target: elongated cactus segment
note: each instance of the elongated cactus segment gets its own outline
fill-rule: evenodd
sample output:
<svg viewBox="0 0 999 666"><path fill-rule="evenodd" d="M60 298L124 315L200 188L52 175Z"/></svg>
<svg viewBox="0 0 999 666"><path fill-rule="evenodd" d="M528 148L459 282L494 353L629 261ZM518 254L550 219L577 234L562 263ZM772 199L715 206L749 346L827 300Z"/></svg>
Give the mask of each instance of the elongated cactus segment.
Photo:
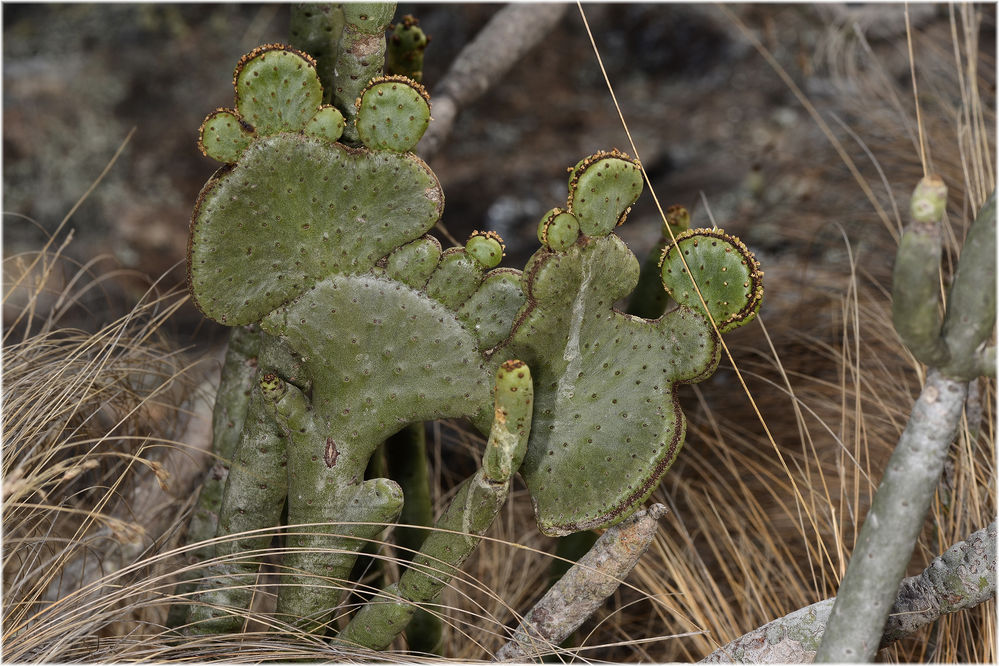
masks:
<svg viewBox="0 0 999 666"><path fill-rule="evenodd" d="M664 252L659 262L664 287L678 303L699 310L703 310L697 290L698 288L719 331L724 333L746 324L754 319L762 302L763 292L762 273L755 258L740 240L719 229L698 229L682 233ZM691 274L697 285L696 290L691 280Z"/></svg>
<svg viewBox="0 0 999 666"><path fill-rule="evenodd" d="M234 452L237 448L247 414L251 394L255 384L262 333L257 326L236 327L232 330L223 365L212 416L213 429L212 452L215 458L204 478L185 538L188 546L210 540L216 535L224 492ZM182 581L175 593L179 595L186 595L197 589L194 580L204 576L203 570L193 569L182 575ZM187 604L178 603L171 607L167 622L169 627L178 627L187 621L189 608ZM190 551L185 559L188 565L196 564L212 557L215 549L213 544Z"/></svg>
<svg viewBox="0 0 999 666"><path fill-rule="evenodd" d="M335 64L337 59L340 38L344 25L344 18L341 3L317 2L297 2L291 4L290 24L289 29L291 46L311 55L316 60L316 67L324 92L324 103L331 103Z"/></svg>
<svg viewBox="0 0 999 666"><path fill-rule="evenodd" d="M208 577L190 612L190 631L197 633L224 633L238 631L246 621L243 616L252 601L257 572L262 560L258 552L267 547L275 534L258 530L278 526L287 493L287 453L284 435L265 406L266 385L262 379L261 388L253 390L248 407L248 416L232 467L229 472L216 535L220 539L215 546L214 553L219 562L208 568ZM237 536L250 531L250 536Z"/></svg>
<svg viewBox="0 0 999 666"><path fill-rule="evenodd" d="M968 232L949 294L942 333L952 360L942 369L946 374L958 379L971 380L983 374L996 375L994 352L989 363L982 347L988 343L996 322L996 203L994 190L978 213Z"/></svg>
<svg viewBox="0 0 999 666"><path fill-rule="evenodd" d="M403 628L421 603L430 602L437 598L454 573L472 552L504 503L513 477L524 457L531 428L534 395L531 371L522 361L512 360L503 363L496 372L494 418L481 468L461 486L437 523L438 529L429 534L411 565L403 574L397 586L386 590L381 600L373 600L354 617L337 640L383 650Z"/></svg>
<svg viewBox="0 0 999 666"><path fill-rule="evenodd" d="M917 360L939 370L949 378L968 381L983 373L994 374L994 363L984 363L981 347L993 330L995 315L995 201L993 193L974 220L969 230L948 297L946 313L941 313L939 267L942 253L941 224L946 208L947 186L936 176L927 176L920 181L912 196L910 208L911 221L904 230L895 259L892 296L893 322L898 334Z"/></svg>
<svg viewBox="0 0 999 666"><path fill-rule="evenodd" d="M386 46L385 31L395 12L396 3L358 2L343 3L343 11L345 23L340 41L334 77L333 103L343 113L347 123L344 140L351 145L360 141L355 123L356 111L355 102L370 80L383 74Z"/></svg>
<svg viewBox="0 0 999 666"><path fill-rule="evenodd" d="M410 15L405 15L400 22L390 26L391 33L388 38L385 69L389 75L403 75L417 82L422 82L424 53L430 39L419 26L419 20Z"/></svg>
<svg viewBox="0 0 999 666"><path fill-rule="evenodd" d="M403 76L375 78L361 93L357 101L356 125L359 138L368 147L396 152L409 152L415 147L428 127L430 119L430 107L429 96L421 85Z"/></svg>
<svg viewBox="0 0 999 666"><path fill-rule="evenodd" d="M905 344L920 362L935 365L945 363L949 355L940 334L942 323L939 271L942 253L941 224L946 208L947 189L943 181L933 175L922 179L916 188L910 202L910 222L905 228L897 251L893 273L893 287L892 302L894 327Z"/></svg>

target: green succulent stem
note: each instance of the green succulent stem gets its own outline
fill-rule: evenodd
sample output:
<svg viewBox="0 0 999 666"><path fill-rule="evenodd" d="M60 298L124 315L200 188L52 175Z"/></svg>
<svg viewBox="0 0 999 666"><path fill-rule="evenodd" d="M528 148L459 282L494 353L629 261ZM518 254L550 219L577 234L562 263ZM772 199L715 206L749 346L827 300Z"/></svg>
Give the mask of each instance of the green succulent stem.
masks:
<svg viewBox="0 0 999 666"><path fill-rule="evenodd" d="M228 475L218 517L217 538L213 553L215 560L190 612L190 631L197 633L224 633L238 631L244 623L243 615L248 609L253 597L257 572L261 563L259 553L268 546L274 534L266 529L278 526L288 491L286 469L287 452L285 435L266 406L262 378L251 391L247 408L247 415ZM269 370L263 377L273 376L266 362L284 354L261 349L261 366ZM280 347L281 343L276 339L265 336L262 347ZM285 365L284 370L293 372L293 366Z"/></svg>
<svg viewBox="0 0 999 666"><path fill-rule="evenodd" d="M331 103L334 79L334 71L338 56L340 39L344 26L344 16L341 3L312 2L306 3L297 2L291 4L290 19L290 45L311 55L316 61L316 68L324 91L323 102L327 104Z"/></svg>
<svg viewBox="0 0 999 666"><path fill-rule="evenodd" d="M387 46L386 73L406 76L414 81L422 82L423 71L424 52L430 40L419 26L419 20L410 15L405 15L400 22L391 26L391 34L388 39Z"/></svg>
<svg viewBox="0 0 999 666"><path fill-rule="evenodd" d="M942 337L950 354L950 361L941 367L941 371L953 378L968 381L979 376L985 368L981 367L982 357L978 353L982 345L987 342L995 327L996 313L996 210L995 192L993 192L978 213L968 232L948 297L946 313L942 329ZM994 362L989 374L995 375Z"/></svg>
<svg viewBox="0 0 999 666"><path fill-rule="evenodd" d="M926 177L917 187L912 198L910 223L906 226L897 251L893 275L892 305L894 326L906 346L921 363L938 367L949 359L947 347L940 335L943 320L940 302L940 285L939 274L942 251L941 226L945 208L947 189L937 177Z"/></svg>
<svg viewBox="0 0 999 666"><path fill-rule="evenodd" d="M356 114L355 102L370 80L382 74L384 68L386 44L385 32L395 12L396 3L350 2L342 5L344 21L334 73L332 103L343 113L346 123L343 138L346 143L355 145L360 141L354 121Z"/></svg>
<svg viewBox="0 0 999 666"><path fill-rule="evenodd" d="M247 414L248 406L256 375L262 334L257 326L232 328L214 404L212 421L213 427L212 451L214 459L204 478L186 535L186 544L193 545L207 541L216 535L219 513L234 451L237 447ZM175 594L186 596L198 587L194 580L205 575L202 569L190 569L182 577ZM171 607L167 622L169 627L176 627L186 623L190 606L179 602ZM208 545L189 551L187 558L187 565L195 565L213 556L214 546Z"/></svg>
<svg viewBox="0 0 999 666"><path fill-rule="evenodd" d="M431 495L426 445L426 432L423 423L415 423L407 426L386 440L383 451L387 466L386 475L396 481L403 490L405 501L399 522L393 533L399 560L411 561L428 534L428 528L434 524L434 513ZM442 646L443 626L439 617L422 608L415 614L406 629L407 642L411 651L433 654L438 654Z"/></svg>

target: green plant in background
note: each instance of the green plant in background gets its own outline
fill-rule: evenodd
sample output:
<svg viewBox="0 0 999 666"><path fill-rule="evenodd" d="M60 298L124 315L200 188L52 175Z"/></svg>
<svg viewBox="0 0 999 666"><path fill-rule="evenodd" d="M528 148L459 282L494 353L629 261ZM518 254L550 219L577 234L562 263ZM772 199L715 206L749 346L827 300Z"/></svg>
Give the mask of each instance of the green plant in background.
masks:
<svg viewBox="0 0 999 666"><path fill-rule="evenodd" d="M425 541L410 541L419 551L399 581L383 590L343 629L339 641L384 648L412 617L417 604L431 602L492 522L519 468L532 495L539 525L544 534L559 535L616 524L639 510L679 452L685 430L675 386L708 378L719 362L719 334L750 321L759 308L763 288L757 262L739 241L717 230L687 230L664 250L656 271L676 306L655 320L623 314L613 307L639 283L639 262L614 232L643 190L640 165L619 151L601 152L580 161L570 172L566 204L545 214L539 226L540 248L521 271L497 267L503 257L503 242L494 232L474 233L463 247L445 250L427 233L441 217L444 197L436 176L412 151L430 120L429 99L420 85L403 76L380 76L380 58L365 60L364 80L348 110L342 74L357 60L355 47L383 29L392 14L383 7L345 5L332 102L326 105L315 61L303 52L279 45L262 46L244 57L235 69L235 107L212 112L201 128L201 150L225 164L204 186L193 212L188 256L191 296L206 317L237 328L216 408L216 452L226 469L205 490L197 541L217 523L216 557L187 618L194 632L237 631L243 624L261 554L285 510L287 523L276 619L315 633L328 630L358 552L400 514L405 502L418 500L425 476L402 486L389 478L364 478L371 458L388 439L387 455L402 458L397 437L434 418L465 417L489 437L481 468L460 490Z"/></svg>

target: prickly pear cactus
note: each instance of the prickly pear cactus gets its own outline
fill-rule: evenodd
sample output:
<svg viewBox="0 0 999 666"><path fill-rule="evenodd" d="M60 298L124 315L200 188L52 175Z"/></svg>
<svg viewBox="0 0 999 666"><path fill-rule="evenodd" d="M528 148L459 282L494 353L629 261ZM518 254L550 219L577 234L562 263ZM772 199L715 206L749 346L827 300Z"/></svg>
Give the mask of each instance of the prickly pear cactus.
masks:
<svg viewBox="0 0 999 666"><path fill-rule="evenodd" d="M623 221L643 188L640 167L623 152L611 151L587 157L571 169L567 204L544 215L538 229L543 246L528 263L523 276L527 301L502 352L524 360L536 375L536 405L530 447L521 471L530 489L541 531L554 536L615 523L639 509L674 460L684 439L685 422L674 392L677 384L701 381L712 374L720 358L717 336L703 309L688 296L690 280L681 260L673 267L673 254L685 256L721 332L747 322L756 314L762 294L761 274L754 258L742 244L721 232L700 230L684 234L664 253L663 284L680 304L659 319L649 320L616 311L614 303L630 294L638 282L639 262L612 230Z"/></svg>
<svg viewBox="0 0 999 666"><path fill-rule="evenodd" d="M345 580L362 542L377 535L378 525L340 527L340 537L328 534L344 521L382 523L396 519L403 500L399 486L388 479L363 479L370 456L385 439L409 424L444 417L467 417L484 433L496 428L494 404L504 363L518 358L533 378L533 426L518 435L527 442L503 469L505 479L519 468L531 491L541 531L554 535L613 524L639 509L676 456L684 437L684 420L675 396L676 384L701 381L713 372L719 359L718 333L748 322L758 310L762 289L757 263L741 243L717 230L684 232L663 254L660 273L677 306L658 319L645 319L616 311L613 304L630 294L639 278L638 261L614 233L643 189L639 165L618 151L596 153L571 169L566 206L551 210L539 224L540 247L522 272L499 267L504 243L495 233L474 232L463 247L445 250L427 233L440 218L445 197L432 170L411 152L430 121L429 99L420 85L402 76L376 77L358 94L353 121L322 101L324 93L311 58L291 48L269 44L246 55L235 69L235 106L212 113L202 126L200 144L204 153L224 163L202 190L193 213L189 246L189 283L194 302L208 318L232 327L255 322L293 356L301 383L276 371L261 375L255 403L287 448L287 521L303 527L289 535L285 569ZM327 627L342 586L292 583L280 587L278 612L311 632ZM213 623L227 613L224 584L204 607ZM338 139L352 129L362 145L346 147Z"/></svg>

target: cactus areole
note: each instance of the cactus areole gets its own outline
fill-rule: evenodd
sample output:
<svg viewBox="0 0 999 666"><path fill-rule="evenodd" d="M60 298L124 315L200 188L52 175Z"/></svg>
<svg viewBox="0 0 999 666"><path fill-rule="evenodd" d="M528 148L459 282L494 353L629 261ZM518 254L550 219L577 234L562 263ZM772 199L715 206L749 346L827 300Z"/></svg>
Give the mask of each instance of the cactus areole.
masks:
<svg viewBox="0 0 999 666"><path fill-rule="evenodd" d="M642 175L637 162L619 151L600 152L582 160L571 170L566 201L544 216L538 229L541 246L522 271L499 267L504 245L495 233L475 233L464 247L447 249L427 234L441 216L445 198L435 174L411 152L429 121L429 103L424 89L400 75L373 80L358 98L355 127L346 128L364 144L353 148L338 142L345 125L340 111L325 105L314 63L308 56L282 45L267 45L243 57L235 71L235 107L213 112L202 127L200 145L205 154L225 163L203 188L193 212L188 253L189 284L194 302L206 316L229 327L256 322L300 356L311 385L309 422L317 441L304 448L311 460L288 463L331 502L352 496L346 489L325 492L326 485L351 486L380 441L410 423L442 417L467 417L485 433L493 424L494 377L503 362L517 358L529 366L534 382L533 419L521 473L530 489L540 529L551 536L610 525L636 512L656 487L683 444L685 425L676 397L676 384L701 381L712 374L720 357L713 317L722 332L750 321L758 309L763 287L756 261L739 241L716 230L688 230L664 253L662 279L677 302L664 316L651 320L617 312L613 304L631 293L638 281L639 262L615 233L642 191ZM694 274L708 312L692 294L690 275Z"/></svg>

